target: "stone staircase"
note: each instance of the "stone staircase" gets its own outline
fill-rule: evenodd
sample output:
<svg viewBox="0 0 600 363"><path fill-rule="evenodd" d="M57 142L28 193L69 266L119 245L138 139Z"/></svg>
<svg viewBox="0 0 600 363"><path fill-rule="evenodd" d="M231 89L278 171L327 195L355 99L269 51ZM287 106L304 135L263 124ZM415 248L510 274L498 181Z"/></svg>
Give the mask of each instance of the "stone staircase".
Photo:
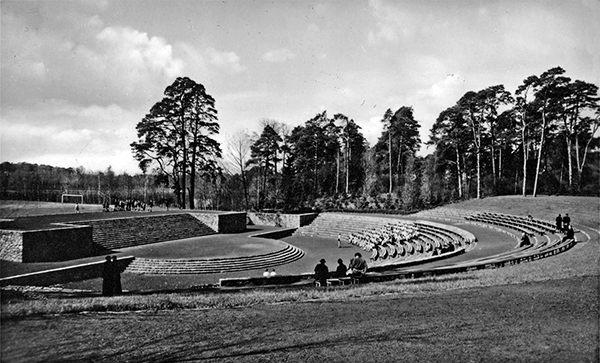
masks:
<svg viewBox="0 0 600 363"><path fill-rule="evenodd" d="M124 272L139 274L168 275L177 274L203 274L224 273L257 269L265 269L270 267L283 265L296 261L304 256L304 251L291 245L288 245L281 250L262 255L238 257L226 258L202 259L164 259L136 258L127 268Z"/></svg>
<svg viewBox="0 0 600 363"><path fill-rule="evenodd" d="M74 222L70 224L85 225L91 225L93 228L93 240L95 244L99 245L108 250L112 250L135 246L188 238L210 235L217 233L215 231L199 220L188 214L183 213L179 214L161 215L102 220L82 221Z"/></svg>

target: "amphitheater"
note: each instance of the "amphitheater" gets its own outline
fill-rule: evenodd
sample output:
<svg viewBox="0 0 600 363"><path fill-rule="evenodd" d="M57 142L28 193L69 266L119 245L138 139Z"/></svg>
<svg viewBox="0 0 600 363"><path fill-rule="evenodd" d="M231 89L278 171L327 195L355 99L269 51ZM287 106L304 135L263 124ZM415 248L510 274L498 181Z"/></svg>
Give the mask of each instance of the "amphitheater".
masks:
<svg viewBox="0 0 600 363"><path fill-rule="evenodd" d="M442 207L406 216L341 213L290 215L259 213L224 213L205 211L112 212L103 214L92 207L79 214L60 214L5 216L0 223L1 234L2 286L56 286L100 293L102 265L105 255L117 255L120 264L125 292L189 289L233 289L272 286L314 286L312 269L321 258L325 258L331 270L335 270L335 261L341 258L346 264L357 251L368 258L369 272L359 279L349 281L330 278L327 285L359 284L448 274L496 268L533 261L568 252L572 247L598 238L598 230L575 222L575 239L564 239L551 222L555 210L531 216L474 209L464 205ZM379 233L390 226L409 226L414 233L409 240L395 240L377 244L351 244L351 235ZM531 245L523 247L515 247L523 233L531 236ZM264 269L277 270L277 276L268 278L262 277ZM556 210L569 208L552 201ZM343 243L340 249L337 244L338 236Z"/></svg>

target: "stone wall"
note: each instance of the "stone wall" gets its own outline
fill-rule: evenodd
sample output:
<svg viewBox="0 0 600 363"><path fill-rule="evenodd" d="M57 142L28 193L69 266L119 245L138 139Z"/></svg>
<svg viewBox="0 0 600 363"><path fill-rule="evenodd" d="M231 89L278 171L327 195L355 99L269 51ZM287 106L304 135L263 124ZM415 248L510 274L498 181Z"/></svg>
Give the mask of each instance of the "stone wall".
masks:
<svg viewBox="0 0 600 363"><path fill-rule="evenodd" d="M62 283L87 280L102 277L104 259L100 256L98 261L89 263L30 273L15 276L0 278L0 286L15 285L46 286ZM117 263L121 272L125 270L128 265L135 259L132 255L118 258Z"/></svg>
<svg viewBox="0 0 600 363"><path fill-rule="evenodd" d="M23 262L22 258L23 246L23 239L22 232L18 231L0 230L0 259L9 261L18 262Z"/></svg>
<svg viewBox="0 0 600 363"><path fill-rule="evenodd" d="M221 213L217 214L213 213L188 213L205 224L218 233L235 233L244 232L246 229L246 221L247 217L245 212L233 212L229 213Z"/></svg>
<svg viewBox="0 0 600 363"><path fill-rule="evenodd" d="M18 231L0 230L0 259L16 262L55 262L87 257L91 255L93 250L92 228L88 226L70 226L44 230L24 231Z"/></svg>
<svg viewBox="0 0 600 363"><path fill-rule="evenodd" d="M246 231L247 221L247 216L245 212L231 212L233 213L219 214L218 233L237 233Z"/></svg>
<svg viewBox="0 0 600 363"><path fill-rule="evenodd" d="M248 212L248 217L250 224L291 228L298 228L310 224L318 215L318 213L292 214L266 213L260 213Z"/></svg>
<svg viewBox="0 0 600 363"><path fill-rule="evenodd" d="M71 226L62 228L34 231L23 231L23 241L22 262L52 262L70 260L92 256L93 248L92 226Z"/></svg>

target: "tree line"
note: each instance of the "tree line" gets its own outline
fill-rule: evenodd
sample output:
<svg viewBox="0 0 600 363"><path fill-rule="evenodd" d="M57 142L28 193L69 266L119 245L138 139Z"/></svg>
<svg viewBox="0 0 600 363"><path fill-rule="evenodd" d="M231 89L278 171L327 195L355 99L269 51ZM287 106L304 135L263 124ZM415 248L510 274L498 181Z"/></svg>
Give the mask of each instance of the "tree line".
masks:
<svg viewBox="0 0 600 363"><path fill-rule="evenodd" d="M419 135L420 123L410 105L387 109L381 119L383 130L374 146L368 144L358 123L343 113L320 112L295 128L271 119L260 120L261 132L253 134L241 131L229 136L224 149L214 138L219 129L215 100L202 85L186 77L177 78L164 92L164 96L137 125L138 139L131 143L132 152L143 173L135 176L110 174L110 169L102 173L87 173L79 168L59 171L60 177L46 167L34 167L21 164L2 165L2 197L36 190L77 188L98 191L96 195L135 196L142 199L167 200L183 208L300 211L312 209L405 212L465 199L508 194L574 194L599 195L600 186L598 126L600 114L598 86L567 77L563 68L556 67L537 75L528 76L512 93L500 84L465 93L456 103L441 111L430 130L427 144L434 151L425 157L416 154L423 145Z"/></svg>

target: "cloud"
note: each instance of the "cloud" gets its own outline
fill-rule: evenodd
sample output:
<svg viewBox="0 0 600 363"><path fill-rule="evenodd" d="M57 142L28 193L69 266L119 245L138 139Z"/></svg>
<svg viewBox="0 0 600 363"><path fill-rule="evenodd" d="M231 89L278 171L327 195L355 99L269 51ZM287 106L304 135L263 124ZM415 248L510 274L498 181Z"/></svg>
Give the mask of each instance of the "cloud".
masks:
<svg viewBox="0 0 600 363"><path fill-rule="evenodd" d="M3 161L19 162L23 161L69 167L82 166L89 170L104 170L111 164L116 171L135 171L137 165L130 151L129 144L136 139L135 126L142 116L143 112L125 110L114 104L107 106L94 105L83 107L61 100L50 100L26 109L14 108L3 112L1 121L2 129L0 152Z"/></svg>
<svg viewBox="0 0 600 363"><path fill-rule="evenodd" d="M245 71L246 67L240 64L240 57L234 52L220 51L214 48L210 47L206 49L206 53L208 57L210 63L220 68L227 69L235 73Z"/></svg>
<svg viewBox="0 0 600 363"><path fill-rule="evenodd" d="M262 56L262 60L266 61L267 62L284 62L284 61L292 59L296 57L296 54L291 51L287 48L281 48L279 49L271 50L267 52Z"/></svg>
<svg viewBox="0 0 600 363"><path fill-rule="evenodd" d="M368 39L371 44L374 44L381 40L396 41L404 39L408 39L414 36L421 24L422 16L410 11L406 8L401 8L388 4L381 0L370 0L369 5L376 20L376 30L369 30Z"/></svg>
<svg viewBox="0 0 600 363"><path fill-rule="evenodd" d="M113 27L95 28L103 23L96 16L88 17L81 17L81 21L90 23L90 27L80 33L65 33L61 30L32 27L26 22L7 13L3 18L2 45L2 92L3 104L25 104L45 99L50 95L54 98L67 100L80 104L105 104L118 103L122 105L134 105L159 98L165 87L185 69L185 60L174 56L172 46L160 37L150 36L146 33L127 27ZM4 31L5 20L9 23Z"/></svg>

